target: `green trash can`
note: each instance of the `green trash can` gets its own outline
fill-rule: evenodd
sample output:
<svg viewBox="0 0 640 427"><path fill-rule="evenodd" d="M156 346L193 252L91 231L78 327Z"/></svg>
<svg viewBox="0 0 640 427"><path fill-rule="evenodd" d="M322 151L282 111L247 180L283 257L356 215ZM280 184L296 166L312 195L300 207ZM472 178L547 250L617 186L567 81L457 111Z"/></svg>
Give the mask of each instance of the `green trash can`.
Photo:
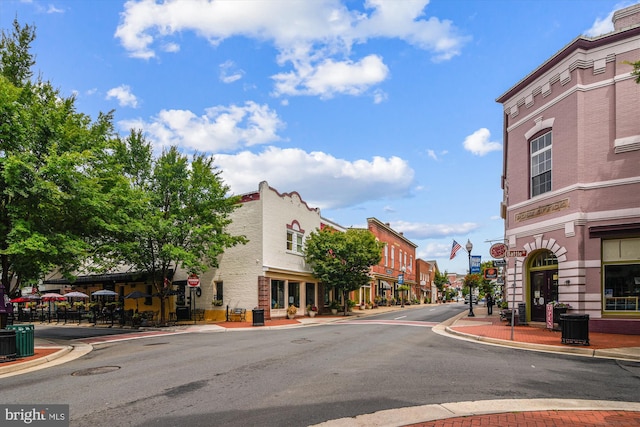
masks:
<svg viewBox="0 0 640 427"><path fill-rule="evenodd" d="M23 357L32 356L35 354L34 345L34 325L30 324L24 325L9 325L5 328L16 332L16 353L17 357Z"/></svg>

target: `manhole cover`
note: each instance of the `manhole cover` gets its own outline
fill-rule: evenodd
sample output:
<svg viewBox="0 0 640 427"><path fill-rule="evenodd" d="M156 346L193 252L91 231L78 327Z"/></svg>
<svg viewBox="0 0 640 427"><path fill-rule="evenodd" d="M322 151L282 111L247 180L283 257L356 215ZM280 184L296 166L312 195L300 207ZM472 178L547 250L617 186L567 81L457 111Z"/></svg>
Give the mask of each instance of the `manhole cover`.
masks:
<svg viewBox="0 0 640 427"><path fill-rule="evenodd" d="M73 376L84 376L102 374L107 373L118 370L121 368L118 366L104 366L102 367L90 368L88 369L76 371L71 374Z"/></svg>

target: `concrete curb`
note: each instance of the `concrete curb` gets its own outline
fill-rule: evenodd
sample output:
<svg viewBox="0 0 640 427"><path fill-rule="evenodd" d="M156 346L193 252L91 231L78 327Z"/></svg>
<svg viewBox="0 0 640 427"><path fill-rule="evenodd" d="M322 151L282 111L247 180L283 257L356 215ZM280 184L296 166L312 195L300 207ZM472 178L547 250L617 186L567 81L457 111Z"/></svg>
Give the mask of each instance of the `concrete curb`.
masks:
<svg viewBox="0 0 640 427"><path fill-rule="evenodd" d="M453 335L469 341L477 341L482 343L541 352L558 353L588 357L605 358L609 359L633 361L640 361L640 355L627 353L622 349L593 349L573 347L565 347L543 344L527 343L474 335L455 330L448 326L440 328L434 327L434 331L443 335Z"/></svg>

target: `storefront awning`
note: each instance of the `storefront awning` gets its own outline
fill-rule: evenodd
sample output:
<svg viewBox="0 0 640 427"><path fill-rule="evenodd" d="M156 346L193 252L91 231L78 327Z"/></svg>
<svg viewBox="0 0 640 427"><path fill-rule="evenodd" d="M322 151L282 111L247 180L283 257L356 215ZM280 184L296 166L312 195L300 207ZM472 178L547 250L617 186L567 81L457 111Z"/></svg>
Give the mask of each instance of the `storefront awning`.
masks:
<svg viewBox="0 0 640 427"><path fill-rule="evenodd" d="M382 289L391 289L391 287L389 283L385 281L381 280L380 282L382 286Z"/></svg>

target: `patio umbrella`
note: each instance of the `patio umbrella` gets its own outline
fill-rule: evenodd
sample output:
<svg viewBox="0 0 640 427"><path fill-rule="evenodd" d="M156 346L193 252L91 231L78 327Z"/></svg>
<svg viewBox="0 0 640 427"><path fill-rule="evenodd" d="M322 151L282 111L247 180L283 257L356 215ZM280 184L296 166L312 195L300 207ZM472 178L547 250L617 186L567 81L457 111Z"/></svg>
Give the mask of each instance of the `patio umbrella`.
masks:
<svg viewBox="0 0 640 427"><path fill-rule="evenodd" d="M63 301L67 298L66 297L58 293L46 293L40 296L43 301Z"/></svg>
<svg viewBox="0 0 640 427"><path fill-rule="evenodd" d="M23 296L24 297L19 297L11 299L10 302L13 303L22 303L29 302L32 300L28 298Z"/></svg>
<svg viewBox="0 0 640 427"><path fill-rule="evenodd" d="M96 291L91 294L93 296L117 296L118 294L119 293L109 290L105 289L101 289L103 290Z"/></svg>
<svg viewBox="0 0 640 427"><path fill-rule="evenodd" d="M64 294L64 297L69 298L89 298L89 296L88 295L81 292L76 291L72 291L74 292L71 292Z"/></svg>
<svg viewBox="0 0 640 427"><path fill-rule="evenodd" d="M138 304L138 299L143 298L151 297L151 295L141 292L136 290L125 296L125 299L136 299L136 309L137 311L139 307Z"/></svg>

